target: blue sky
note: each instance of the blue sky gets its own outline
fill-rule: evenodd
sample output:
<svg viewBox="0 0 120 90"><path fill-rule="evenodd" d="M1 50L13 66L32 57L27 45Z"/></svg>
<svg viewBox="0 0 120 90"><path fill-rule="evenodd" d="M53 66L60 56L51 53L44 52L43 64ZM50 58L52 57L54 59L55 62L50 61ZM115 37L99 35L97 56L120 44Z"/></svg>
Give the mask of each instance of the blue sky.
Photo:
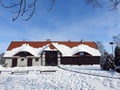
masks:
<svg viewBox="0 0 120 90"><path fill-rule="evenodd" d="M109 9L103 8L99 8L95 9L85 4L85 0L56 0L56 2L51 12L48 12L48 8L50 7L50 0L39 0L39 2L37 4L37 8L33 17L28 21L23 21L20 16L20 18L17 21L13 22L12 21L12 17L15 15L11 13L9 9L5 9L0 6L0 52L4 52L7 48L11 41L20 40L35 40L35 41L39 40L39 41L48 39L55 40L65 41L70 39L73 41L79 41L82 39L84 39L86 41L102 41L106 48L109 52L111 48L108 42L112 41L112 37L115 35L118 35L120 32L120 11L110 11Z"/></svg>

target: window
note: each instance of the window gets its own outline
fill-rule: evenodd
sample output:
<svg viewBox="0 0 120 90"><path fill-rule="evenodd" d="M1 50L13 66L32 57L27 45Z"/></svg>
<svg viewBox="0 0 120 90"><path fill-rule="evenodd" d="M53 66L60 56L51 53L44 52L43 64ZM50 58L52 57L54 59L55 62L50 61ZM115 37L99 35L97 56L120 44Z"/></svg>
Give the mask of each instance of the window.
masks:
<svg viewBox="0 0 120 90"><path fill-rule="evenodd" d="M37 58L35 58L35 61L38 62L40 60Z"/></svg>
<svg viewBox="0 0 120 90"><path fill-rule="evenodd" d="M80 56L84 56L86 54L84 52L80 52Z"/></svg>
<svg viewBox="0 0 120 90"><path fill-rule="evenodd" d="M23 57L21 60L22 61L24 61Z"/></svg>

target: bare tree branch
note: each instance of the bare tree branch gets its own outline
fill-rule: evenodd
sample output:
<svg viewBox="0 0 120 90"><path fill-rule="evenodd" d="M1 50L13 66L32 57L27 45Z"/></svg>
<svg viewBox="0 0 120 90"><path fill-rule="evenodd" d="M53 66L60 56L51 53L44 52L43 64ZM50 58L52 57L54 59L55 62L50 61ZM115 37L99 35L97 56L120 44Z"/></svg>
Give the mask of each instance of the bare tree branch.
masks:
<svg viewBox="0 0 120 90"><path fill-rule="evenodd" d="M29 8L29 10L30 12L28 14L27 18L24 19L22 20L28 21L29 19L31 19L35 12L36 9L36 3L37 3L37 0L31 0L33 2L28 4L27 0L19 0L19 1L17 1L18 2L11 5L10 6L6 5L4 3L5 0L0 1L1 6L5 8L8 8L8 9L17 8L17 10L14 11L10 11L13 13L17 16L12 18L13 21L17 20L20 16L24 18L27 11L29 11L27 10ZM52 9L55 3L56 0L51 0L51 3L52 3L49 9L48 12L50 12ZM6 1L7 2L7 0ZM27 8L27 7L29 7Z"/></svg>
<svg viewBox="0 0 120 90"><path fill-rule="evenodd" d="M24 0L23 13L22 11L21 16L23 16L25 14L26 10L26 0Z"/></svg>
<svg viewBox="0 0 120 90"><path fill-rule="evenodd" d="M101 5L100 0L85 0L87 4L93 7L102 7L102 3Z"/></svg>
<svg viewBox="0 0 120 90"><path fill-rule="evenodd" d="M54 5L56 0L51 0L52 4L48 11L49 13L51 11Z"/></svg>
<svg viewBox="0 0 120 90"><path fill-rule="evenodd" d="M0 1L1 6L5 8L12 8L20 5L20 2L12 5L11 6L7 6L2 2L4 1Z"/></svg>
<svg viewBox="0 0 120 90"><path fill-rule="evenodd" d="M115 36L113 36L113 40L114 44L115 44L119 46L120 46L120 34L119 34Z"/></svg>
<svg viewBox="0 0 120 90"><path fill-rule="evenodd" d="M111 6L112 10L117 10L120 3L120 0L111 0L109 1L113 4Z"/></svg>
<svg viewBox="0 0 120 90"><path fill-rule="evenodd" d="M14 21L15 21L20 17L22 17L23 20L27 21L32 18L35 12L37 6L36 5L36 4L38 0L29 0L31 1L25 0L19 0L13 1L15 3L10 4L9 2L13 2L12 1L12 0L11 1L7 0L0 0L0 2L1 6L8 9L13 10L12 12L11 10L12 13L16 15L16 16L11 19ZM109 5L112 10L117 10L120 4L120 0L107 0L107 2L104 2L104 0L85 0L86 4L87 4L93 7L94 8L103 7L103 3L107 3L110 2L110 5ZM51 12L52 9L55 4L56 0L49 0L51 1L51 5L48 10L48 12Z"/></svg>
<svg viewBox="0 0 120 90"><path fill-rule="evenodd" d="M14 21L19 18L20 15L23 2L23 0L20 0L19 10L17 16L11 19Z"/></svg>
<svg viewBox="0 0 120 90"><path fill-rule="evenodd" d="M32 14L29 14L28 18L22 20L28 21L27 20L31 19L31 18L33 15L35 11L36 5L37 0L35 0L32 7L33 7L33 9L31 13Z"/></svg>

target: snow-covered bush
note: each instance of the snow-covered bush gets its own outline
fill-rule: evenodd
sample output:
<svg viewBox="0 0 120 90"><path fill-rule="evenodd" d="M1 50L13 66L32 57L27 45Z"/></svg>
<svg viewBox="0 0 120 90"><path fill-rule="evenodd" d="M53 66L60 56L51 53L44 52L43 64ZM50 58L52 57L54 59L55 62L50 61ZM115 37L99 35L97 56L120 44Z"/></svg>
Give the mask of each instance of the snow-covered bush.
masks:
<svg viewBox="0 0 120 90"><path fill-rule="evenodd" d="M115 49L115 57L112 56L114 55L111 55L105 52L106 53L102 54L100 61L100 63L101 69L106 70L114 69L118 72L120 73L120 45L117 45Z"/></svg>
<svg viewBox="0 0 120 90"><path fill-rule="evenodd" d="M114 69L115 68L113 55L109 54L105 52L101 57L100 61L100 65L102 70L107 70Z"/></svg>

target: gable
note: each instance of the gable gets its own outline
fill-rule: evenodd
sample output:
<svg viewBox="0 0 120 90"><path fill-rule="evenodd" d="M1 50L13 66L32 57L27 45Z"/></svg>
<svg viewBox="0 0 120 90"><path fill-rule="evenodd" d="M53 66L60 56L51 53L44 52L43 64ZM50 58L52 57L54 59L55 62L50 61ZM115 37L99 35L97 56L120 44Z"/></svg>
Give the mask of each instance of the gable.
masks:
<svg viewBox="0 0 120 90"><path fill-rule="evenodd" d="M62 53L62 56L72 56L77 53L80 52L86 52L92 55L93 56L100 56L101 55L98 49L90 47L89 45L82 44L78 44L78 46L76 46L72 47L72 48L63 44L57 43L53 43L53 44L57 49L58 50Z"/></svg>

